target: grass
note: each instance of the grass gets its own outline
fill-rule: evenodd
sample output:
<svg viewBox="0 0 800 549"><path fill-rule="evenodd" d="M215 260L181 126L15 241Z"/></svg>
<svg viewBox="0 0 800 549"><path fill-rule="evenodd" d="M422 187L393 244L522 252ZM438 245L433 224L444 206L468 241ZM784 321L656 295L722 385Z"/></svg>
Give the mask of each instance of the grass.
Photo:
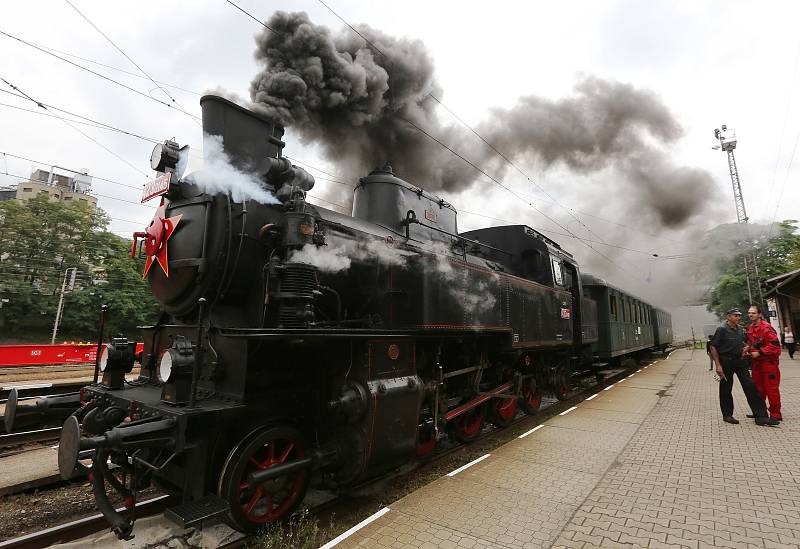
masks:
<svg viewBox="0 0 800 549"><path fill-rule="evenodd" d="M328 528L321 528L317 519L305 511L294 515L286 522L270 524L263 532L252 539L247 545L248 549L317 549L331 534L327 531L333 527L333 520Z"/></svg>

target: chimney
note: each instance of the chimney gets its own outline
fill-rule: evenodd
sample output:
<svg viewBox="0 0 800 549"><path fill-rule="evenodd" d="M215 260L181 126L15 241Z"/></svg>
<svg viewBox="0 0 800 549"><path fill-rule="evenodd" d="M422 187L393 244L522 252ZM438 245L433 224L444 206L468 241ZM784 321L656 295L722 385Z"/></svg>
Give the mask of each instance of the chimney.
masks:
<svg viewBox="0 0 800 549"><path fill-rule="evenodd" d="M233 165L245 172L257 173L263 175L269 171L271 164L268 157L279 158L285 144L281 139L284 133L284 128L265 117L242 107L231 101L216 95L205 95L200 100L202 111L202 127L205 134L222 136L223 142L223 149Z"/></svg>

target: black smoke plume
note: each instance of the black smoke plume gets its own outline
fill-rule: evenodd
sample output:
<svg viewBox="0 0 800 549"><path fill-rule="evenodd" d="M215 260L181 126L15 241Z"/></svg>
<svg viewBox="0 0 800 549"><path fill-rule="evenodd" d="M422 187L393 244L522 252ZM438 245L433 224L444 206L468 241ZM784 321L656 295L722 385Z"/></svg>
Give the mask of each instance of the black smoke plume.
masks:
<svg viewBox="0 0 800 549"><path fill-rule="evenodd" d="M416 129L420 127L499 179L507 172L509 164L462 126L441 124L435 112L442 91L435 80L433 61L421 41L395 38L362 24L356 28L365 39L346 29L337 34L312 23L305 13L276 12L266 23L274 32L266 30L258 35L256 57L265 67L250 84L251 99L265 113L296 132L303 141L316 143L347 177L355 178L388 161L399 176L430 191L462 192L470 188L482 174ZM576 84L573 96L558 101L534 96L522 97L512 109L492 109L490 118L475 129L509 159L530 161L545 168L562 167L584 176L613 167L625 181L631 196L663 226L678 228L702 211L714 188L710 175L703 171L674 165L662 150L682 136L682 130L672 114L653 93L626 84L585 76Z"/></svg>

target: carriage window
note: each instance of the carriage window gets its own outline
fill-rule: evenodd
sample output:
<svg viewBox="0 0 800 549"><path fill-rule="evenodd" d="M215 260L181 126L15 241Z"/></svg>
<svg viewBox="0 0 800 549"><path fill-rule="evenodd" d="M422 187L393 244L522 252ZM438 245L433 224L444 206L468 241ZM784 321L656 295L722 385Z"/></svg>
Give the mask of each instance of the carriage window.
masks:
<svg viewBox="0 0 800 549"><path fill-rule="evenodd" d="M563 287L564 282L561 265L560 261L556 259L552 259L551 262L552 262L554 278L555 283Z"/></svg>
<svg viewBox="0 0 800 549"><path fill-rule="evenodd" d="M612 320L616 320L617 314L617 303L616 296L612 295L610 297L610 312L612 319Z"/></svg>

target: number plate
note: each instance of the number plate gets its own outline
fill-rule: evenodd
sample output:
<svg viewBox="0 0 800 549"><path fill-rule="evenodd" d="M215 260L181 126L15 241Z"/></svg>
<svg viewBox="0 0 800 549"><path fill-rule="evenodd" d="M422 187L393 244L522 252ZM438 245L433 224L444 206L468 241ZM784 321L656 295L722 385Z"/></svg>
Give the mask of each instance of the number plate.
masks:
<svg viewBox="0 0 800 549"><path fill-rule="evenodd" d="M141 202L145 202L157 196L164 194L168 191L171 178L171 172L168 172L152 180L146 184L143 190L143 196Z"/></svg>

